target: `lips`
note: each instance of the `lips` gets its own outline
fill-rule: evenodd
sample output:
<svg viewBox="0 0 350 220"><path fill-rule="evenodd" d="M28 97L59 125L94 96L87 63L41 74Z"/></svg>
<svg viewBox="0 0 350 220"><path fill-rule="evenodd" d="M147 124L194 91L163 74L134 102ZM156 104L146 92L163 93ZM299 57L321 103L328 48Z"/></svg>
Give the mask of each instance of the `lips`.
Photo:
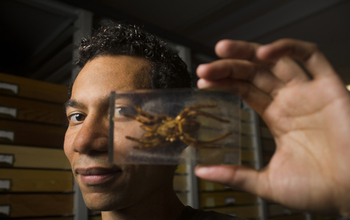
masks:
<svg viewBox="0 0 350 220"><path fill-rule="evenodd" d="M86 185L91 186L95 186L103 184L114 179L115 178L119 177L122 172L121 169L117 168L118 167L108 168L96 167L93 167L89 168L79 168L75 169L75 173L80 180Z"/></svg>

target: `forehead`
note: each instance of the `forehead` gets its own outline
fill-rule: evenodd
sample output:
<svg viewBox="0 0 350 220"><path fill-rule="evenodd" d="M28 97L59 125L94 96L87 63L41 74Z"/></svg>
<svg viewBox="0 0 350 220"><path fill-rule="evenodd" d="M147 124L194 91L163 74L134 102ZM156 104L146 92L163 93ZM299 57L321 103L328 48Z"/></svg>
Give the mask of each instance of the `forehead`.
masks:
<svg viewBox="0 0 350 220"><path fill-rule="evenodd" d="M144 89L150 88L150 80L149 75L151 71L151 65L149 61L143 58L122 55L118 56L103 56L97 57L87 63L81 71L75 81L72 90L72 98L78 95L84 95L81 93L87 93L97 95L103 95L102 93L108 94L114 90L121 90Z"/></svg>

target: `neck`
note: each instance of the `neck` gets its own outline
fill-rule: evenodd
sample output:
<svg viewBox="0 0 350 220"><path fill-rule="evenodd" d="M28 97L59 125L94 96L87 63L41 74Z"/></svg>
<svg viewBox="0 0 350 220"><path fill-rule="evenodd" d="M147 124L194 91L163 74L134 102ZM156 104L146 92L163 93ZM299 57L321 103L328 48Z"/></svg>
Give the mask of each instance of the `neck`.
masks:
<svg viewBox="0 0 350 220"><path fill-rule="evenodd" d="M151 220L157 219L158 220L174 220L178 218L182 212L184 208L184 206L178 198L172 188L173 187L164 187L164 189L159 189L151 195L145 199L138 202L126 208L101 213L103 220L140 220L138 219L146 220L150 219Z"/></svg>

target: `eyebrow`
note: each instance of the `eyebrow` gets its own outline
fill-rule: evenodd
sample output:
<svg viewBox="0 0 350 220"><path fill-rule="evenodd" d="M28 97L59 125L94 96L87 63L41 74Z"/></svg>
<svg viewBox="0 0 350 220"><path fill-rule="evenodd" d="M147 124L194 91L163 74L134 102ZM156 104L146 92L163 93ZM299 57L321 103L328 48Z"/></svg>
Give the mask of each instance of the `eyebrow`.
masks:
<svg viewBox="0 0 350 220"><path fill-rule="evenodd" d="M82 103L74 99L69 99L64 105L64 109L66 113L67 109L67 108L71 107L72 108L78 108L82 109L87 107ZM132 95L128 94L124 94L116 98L116 100L119 100L124 99L128 100L133 104L131 105L135 105L139 104L140 105L141 100L137 99ZM100 104L105 105L109 105L109 96L101 98Z"/></svg>
<svg viewBox="0 0 350 220"><path fill-rule="evenodd" d="M71 99L67 101L64 105L65 110L67 110L68 107L79 108L85 108L85 105L84 105L73 99Z"/></svg>
<svg viewBox="0 0 350 220"><path fill-rule="evenodd" d="M136 105L141 105L142 101L143 101L141 96L136 95L135 97L135 94L125 93L119 93L118 95L118 92L115 96L115 100L127 100L131 103L129 104Z"/></svg>
<svg viewBox="0 0 350 220"><path fill-rule="evenodd" d="M80 102L74 99L71 99L67 101L64 105L64 108L66 111L68 107L77 108L86 108L86 106ZM109 104L109 97L106 97L102 98L100 103L103 104Z"/></svg>

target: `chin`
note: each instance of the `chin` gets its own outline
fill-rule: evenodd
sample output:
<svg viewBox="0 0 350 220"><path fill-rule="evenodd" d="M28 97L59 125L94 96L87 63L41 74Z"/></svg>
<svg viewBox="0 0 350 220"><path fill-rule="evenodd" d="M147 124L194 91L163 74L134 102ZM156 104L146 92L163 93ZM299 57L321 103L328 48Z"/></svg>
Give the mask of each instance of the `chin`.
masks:
<svg viewBox="0 0 350 220"><path fill-rule="evenodd" d="M122 204L119 200L121 199L116 198L119 196L113 196L110 194L107 195L102 193L92 193L94 194L83 195L83 197L85 204L90 210L95 211L109 211L122 208Z"/></svg>

